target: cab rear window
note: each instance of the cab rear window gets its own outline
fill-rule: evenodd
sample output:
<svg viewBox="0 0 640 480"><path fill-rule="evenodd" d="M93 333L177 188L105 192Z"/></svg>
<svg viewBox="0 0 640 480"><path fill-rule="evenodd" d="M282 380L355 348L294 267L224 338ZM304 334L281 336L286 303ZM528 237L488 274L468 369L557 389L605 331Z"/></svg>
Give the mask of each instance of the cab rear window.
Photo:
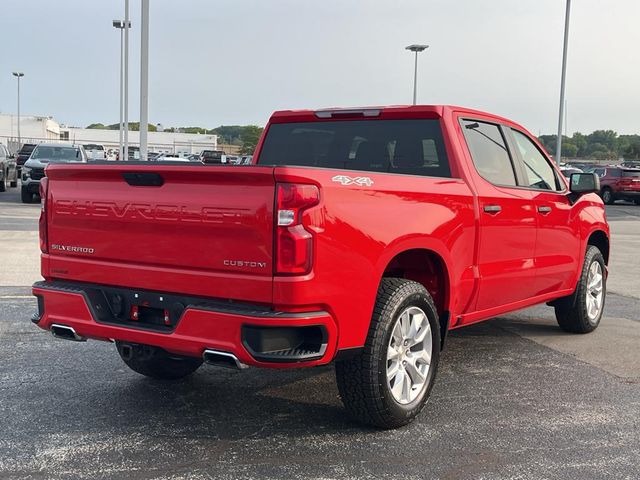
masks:
<svg viewBox="0 0 640 480"><path fill-rule="evenodd" d="M417 120L354 120L274 124L269 127L258 161L260 165L269 165L310 166L314 167L444 177L451 177L449 164L445 149L439 120L432 119L419 119Z"/></svg>

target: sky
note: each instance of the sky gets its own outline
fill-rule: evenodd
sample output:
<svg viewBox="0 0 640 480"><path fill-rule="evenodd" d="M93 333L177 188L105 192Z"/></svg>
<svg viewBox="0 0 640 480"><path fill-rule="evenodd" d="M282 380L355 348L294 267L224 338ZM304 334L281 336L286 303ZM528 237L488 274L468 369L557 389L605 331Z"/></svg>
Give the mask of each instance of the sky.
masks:
<svg viewBox="0 0 640 480"><path fill-rule="evenodd" d="M501 115L524 125L535 135L557 131L565 0L150 0L149 121L169 126L265 125L272 110L411 103L414 56L403 47L420 42L431 46L419 56L418 103L463 105ZM93 122L118 123L120 32L112 27L112 19L124 18L124 0L2 0L0 27L4 47L0 60L0 113L16 113L16 79L10 73L18 69L26 74L21 83L21 113L49 116L66 125L85 126ZM620 133L640 133L640 27L640 0L574 0L572 4L567 84L567 131L588 133L596 129L612 129ZM140 0L130 0L130 121L139 119Z"/></svg>

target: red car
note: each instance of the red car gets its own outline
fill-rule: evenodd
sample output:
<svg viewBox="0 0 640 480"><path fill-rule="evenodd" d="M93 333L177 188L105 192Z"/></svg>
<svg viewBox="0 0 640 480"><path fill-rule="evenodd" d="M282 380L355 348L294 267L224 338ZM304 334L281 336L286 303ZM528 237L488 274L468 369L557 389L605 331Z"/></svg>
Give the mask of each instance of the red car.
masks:
<svg viewBox="0 0 640 480"><path fill-rule="evenodd" d="M617 200L624 200L632 202L640 206L640 169L632 168L625 168L614 166L598 167L590 170L599 176L601 189L600 195L605 204L612 204Z"/></svg>
<svg viewBox="0 0 640 480"><path fill-rule="evenodd" d="M388 429L409 423L422 409L432 388L447 331L546 301L553 306L561 329L584 334L598 327L604 307L610 235L596 174L573 174L568 183L533 136L518 124L491 114L448 105L276 112L271 118L250 165L224 166L135 163L104 165L50 165L42 188L43 208L40 227L43 281L32 286L39 308L32 321L64 339L114 341L124 362L135 371L154 378L170 379L188 376L204 362L243 370L246 366L277 368L310 367L335 362L339 392L348 411L359 421Z"/></svg>

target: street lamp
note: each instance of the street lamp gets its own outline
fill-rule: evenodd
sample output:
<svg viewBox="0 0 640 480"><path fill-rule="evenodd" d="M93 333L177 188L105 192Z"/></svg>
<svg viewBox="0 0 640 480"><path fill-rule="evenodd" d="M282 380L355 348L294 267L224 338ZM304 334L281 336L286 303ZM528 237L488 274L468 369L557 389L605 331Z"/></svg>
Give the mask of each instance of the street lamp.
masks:
<svg viewBox="0 0 640 480"><path fill-rule="evenodd" d="M430 47L427 45L413 44L404 48L415 53L414 79L413 100L413 105L416 105L417 99L417 77L418 53L423 51Z"/></svg>
<svg viewBox="0 0 640 480"><path fill-rule="evenodd" d="M563 118L565 105L565 99L564 101L565 92L566 70L568 43L571 0L566 0L565 27L564 34L563 57L562 62L561 85L560 95L559 114L558 126L557 145L555 161L559 165L561 161L562 131Z"/></svg>
<svg viewBox="0 0 640 480"><path fill-rule="evenodd" d="M147 161L147 154L148 110L148 79L149 49L149 0L141 0L141 51L140 90L140 122L139 126L140 144L139 150L140 154L140 160Z"/></svg>
<svg viewBox="0 0 640 480"><path fill-rule="evenodd" d="M20 78L24 76L24 72L13 72L13 76L17 77L17 122L18 144L18 150L22 146L21 142L20 121Z"/></svg>
<svg viewBox="0 0 640 480"><path fill-rule="evenodd" d="M124 129L123 116L124 109L123 92L124 77L123 76L124 47L124 32L126 24L124 20L112 20L113 27L120 30L120 95L119 140L119 158L124 159L123 142L123 133ZM129 29L130 27L130 21L129 23Z"/></svg>

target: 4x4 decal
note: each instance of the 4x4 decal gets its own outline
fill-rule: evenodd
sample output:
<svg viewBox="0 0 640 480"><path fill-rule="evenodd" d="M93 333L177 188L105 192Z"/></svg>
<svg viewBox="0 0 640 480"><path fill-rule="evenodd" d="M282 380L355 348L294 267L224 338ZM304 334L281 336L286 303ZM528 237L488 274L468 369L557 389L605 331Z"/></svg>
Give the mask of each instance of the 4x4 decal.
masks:
<svg viewBox="0 0 640 480"><path fill-rule="evenodd" d="M367 177L352 177L344 175L337 175L332 178L333 182L339 183L346 186L347 185L372 186L374 182L371 178Z"/></svg>

